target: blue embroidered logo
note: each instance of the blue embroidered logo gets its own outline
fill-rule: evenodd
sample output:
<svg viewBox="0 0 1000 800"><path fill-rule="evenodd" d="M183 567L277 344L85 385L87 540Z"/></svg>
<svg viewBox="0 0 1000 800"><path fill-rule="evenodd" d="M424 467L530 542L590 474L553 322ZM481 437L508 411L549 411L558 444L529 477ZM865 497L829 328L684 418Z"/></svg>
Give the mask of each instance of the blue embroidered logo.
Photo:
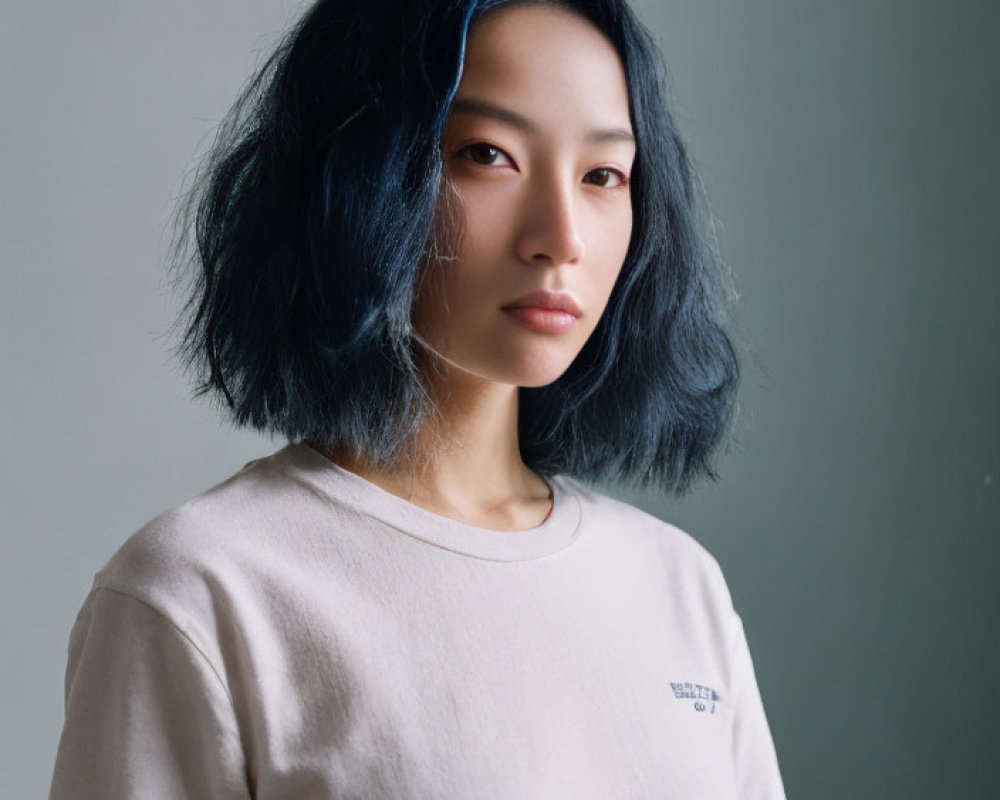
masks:
<svg viewBox="0 0 1000 800"><path fill-rule="evenodd" d="M697 712L707 712L711 714L715 714L717 702L721 700L717 692L712 687L686 682L670 682L671 687L676 699L694 699L694 707Z"/></svg>

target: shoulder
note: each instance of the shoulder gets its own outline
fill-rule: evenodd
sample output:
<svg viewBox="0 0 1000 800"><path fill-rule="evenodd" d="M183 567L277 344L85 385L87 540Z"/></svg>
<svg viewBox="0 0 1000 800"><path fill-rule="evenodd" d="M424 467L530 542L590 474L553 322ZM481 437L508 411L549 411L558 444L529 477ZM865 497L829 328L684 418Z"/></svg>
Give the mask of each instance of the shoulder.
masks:
<svg viewBox="0 0 1000 800"><path fill-rule="evenodd" d="M110 589L146 603L184 630L218 614L220 599L227 604L240 593L241 585L251 584L263 565L273 562L273 551L279 547L283 523L301 502L309 503L311 497L273 463L273 456L250 461L234 474L186 501L154 517L128 536L94 577L94 588Z"/></svg>
<svg viewBox="0 0 1000 800"><path fill-rule="evenodd" d="M568 476L562 476L581 500L583 520L593 535L606 539L609 549L637 552L642 558L655 561L658 568L662 568L673 585L687 592L696 592L706 598L713 597L724 606L731 606L731 598L718 560L693 536L678 526L624 500L616 498Z"/></svg>

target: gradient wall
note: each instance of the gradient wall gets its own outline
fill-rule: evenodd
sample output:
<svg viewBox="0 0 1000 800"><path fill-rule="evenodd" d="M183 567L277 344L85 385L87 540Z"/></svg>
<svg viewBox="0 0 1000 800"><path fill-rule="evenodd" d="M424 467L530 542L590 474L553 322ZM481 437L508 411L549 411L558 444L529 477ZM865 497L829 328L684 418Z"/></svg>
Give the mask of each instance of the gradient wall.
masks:
<svg viewBox="0 0 1000 800"><path fill-rule="evenodd" d="M738 444L723 464L723 480L680 502L626 497L691 532L718 557L744 619L789 795L817 800L1000 796L994 714L998 711L1000 519L1000 282L997 5L984 0L806 3L787 0L646 2L636 4L665 47L682 123L720 223L719 237L742 296L735 323L746 361ZM252 68L299 6L260 0L141 3L4 0L0 12L0 447L0 687L0 766L8 797L45 796L62 720L62 683L69 629L94 573L129 534L150 518L209 486L282 443L228 430L208 404L189 402L189 387L168 357L176 305L163 271L168 216L184 175Z"/></svg>

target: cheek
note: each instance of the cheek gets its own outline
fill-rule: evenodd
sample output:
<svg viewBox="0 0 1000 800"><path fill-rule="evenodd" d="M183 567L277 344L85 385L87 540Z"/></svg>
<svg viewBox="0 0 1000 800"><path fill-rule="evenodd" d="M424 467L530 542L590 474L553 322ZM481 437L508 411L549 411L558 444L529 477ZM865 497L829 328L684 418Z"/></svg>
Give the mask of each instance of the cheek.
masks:
<svg viewBox="0 0 1000 800"><path fill-rule="evenodd" d="M421 333L446 348L456 335L475 327L477 314L483 311L483 298L489 295L489 287L475 265L463 257L457 260L441 260L431 263L426 269L415 300L411 317L414 324Z"/></svg>
<svg viewBox="0 0 1000 800"><path fill-rule="evenodd" d="M633 223L633 217L630 206L606 220L606 236L602 237L600 245L601 251L598 261L602 265L601 276L607 293L609 293L620 272L629 248Z"/></svg>
<svg viewBox="0 0 1000 800"><path fill-rule="evenodd" d="M612 228L614 232L614 240L619 251L621 260L623 260L629 244L633 228L633 214L631 202L628 202L614 218Z"/></svg>
<svg viewBox="0 0 1000 800"><path fill-rule="evenodd" d="M454 259L453 264L460 263L475 265L479 262L494 262L509 239L510 225L516 216L517 197L511 192L506 191L495 182L463 180L457 175L441 194L438 208L435 214L435 240L439 252ZM448 283L457 285L457 280L449 278Z"/></svg>
<svg viewBox="0 0 1000 800"><path fill-rule="evenodd" d="M474 260L478 256L494 253L503 248L505 242L509 242L511 237L510 227L517 216L517 198L495 186L474 186L463 191L462 196L463 200L464 236L461 243L460 256L465 260Z"/></svg>

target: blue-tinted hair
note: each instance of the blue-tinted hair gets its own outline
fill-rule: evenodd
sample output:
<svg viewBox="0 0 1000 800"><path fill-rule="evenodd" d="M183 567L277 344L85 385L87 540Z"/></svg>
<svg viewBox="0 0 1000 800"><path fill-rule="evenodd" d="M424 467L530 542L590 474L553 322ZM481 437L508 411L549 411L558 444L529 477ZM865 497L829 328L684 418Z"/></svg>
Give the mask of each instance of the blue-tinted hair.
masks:
<svg viewBox="0 0 1000 800"><path fill-rule="evenodd" d="M522 0L321 0L307 11L239 95L178 213L177 265L193 265L193 279L182 317L186 327L178 351L187 367L198 370L197 394L215 393L234 423L295 440L313 439L332 451L345 448L383 467L397 462L434 406L422 380L421 352L411 329L410 314L421 262L432 247L434 211L445 175L439 145L449 108L459 84L468 29L484 14ZM617 482L681 493L698 477L716 477L711 456L726 438L734 411L739 365L722 320L729 289L698 181L670 110L663 61L653 39L623 0L548 0L582 15L603 32L615 47L624 67L637 150L630 181L634 226L625 262L597 328L565 373L548 386L519 388L519 445L524 463L543 476L563 473L587 482Z"/></svg>

